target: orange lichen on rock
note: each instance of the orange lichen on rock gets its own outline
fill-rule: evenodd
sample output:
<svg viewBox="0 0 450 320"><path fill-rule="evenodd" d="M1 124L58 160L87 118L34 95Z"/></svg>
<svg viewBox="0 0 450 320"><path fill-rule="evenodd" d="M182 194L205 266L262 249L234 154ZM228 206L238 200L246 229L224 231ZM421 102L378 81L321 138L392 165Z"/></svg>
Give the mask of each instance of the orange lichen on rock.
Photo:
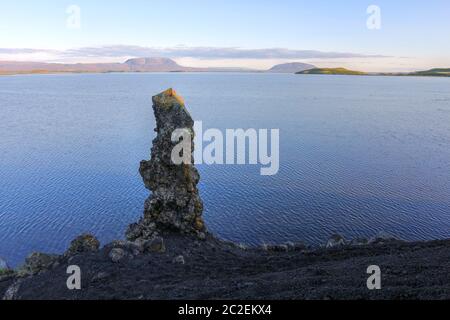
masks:
<svg viewBox="0 0 450 320"><path fill-rule="evenodd" d="M165 107L168 107L173 105L176 104L184 107L185 103L182 97L179 96L174 89L170 88L163 92L153 97L153 102L158 105Z"/></svg>

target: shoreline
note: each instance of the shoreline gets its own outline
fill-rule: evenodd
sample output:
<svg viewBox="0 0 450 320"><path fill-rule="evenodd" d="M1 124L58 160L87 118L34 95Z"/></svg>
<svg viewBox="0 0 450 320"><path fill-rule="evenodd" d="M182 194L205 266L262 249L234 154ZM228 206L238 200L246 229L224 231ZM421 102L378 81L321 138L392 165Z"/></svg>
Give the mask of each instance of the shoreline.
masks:
<svg viewBox="0 0 450 320"><path fill-rule="evenodd" d="M299 74L293 73L257 71L151 71L145 72L137 71L119 71L97 72L71 72L65 71L57 72L59 71L37 72L29 72L26 71L22 72L18 72L4 73L0 72L0 77L15 76L19 76L23 75L27 76L34 75L68 75L101 74L173 74L209 74L213 73L224 74L267 74L271 75L275 74L280 75L311 76L335 76L376 77L409 77L432 78L450 78L450 75L433 75L411 74L386 74L382 73L352 74Z"/></svg>
<svg viewBox="0 0 450 320"><path fill-rule="evenodd" d="M318 299L322 300L337 299L450 299L450 276L447 271L450 263L446 258L450 253L450 240L440 240L417 242L406 242L393 238L380 237L372 239L372 243L362 243L358 239L343 244L336 235L330 238L332 245L327 248L311 248L300 243L290 243L279 245L251 248L217 239L209 233L204 241L194 237L167 232L158 241L145 244L127 241L113 241L100 249L92 236L83 235L73 241L71 247L62 255L34 255L21 270L0 277L0 299L54 299L58 300L75 299L89 300L124 299L138 300L219 299ZM367 275L366 269L370 265L379 265L382 272L382 290L370 291L365 286ZM66 286L68 265L78 265L83 273L82 290L68 290Z"/></svg>

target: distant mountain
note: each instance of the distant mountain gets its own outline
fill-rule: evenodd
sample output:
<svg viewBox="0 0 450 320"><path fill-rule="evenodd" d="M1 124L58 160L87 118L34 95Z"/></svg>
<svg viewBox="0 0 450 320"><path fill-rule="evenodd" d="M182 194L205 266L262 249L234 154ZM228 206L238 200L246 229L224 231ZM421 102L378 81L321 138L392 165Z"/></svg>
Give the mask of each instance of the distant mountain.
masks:
<svg viewBox="0 0 450 320"><path fill-rule="evenodd" d="M299 72L296 73L299 74L307 74L326 75L366 75L368 74L363 72L350 70L343 68L314 68L312 69L306 70Z"/></svg>
<svg viewBox="0 0 450 320"><path fill-rule="evenodd" d="M186 71L190 71L195 69L181 66L177 64L174 60L166 58L162 58L156 57L158 58L139 58L131 59L127 60L124 64L128 67L130 72L167 72Z"/></svg>
<svg viewBox="0 0 450 320"><path fill-rule="evenodd" d="M42 74L49 73L97 73L120 72L259 72L256 70L241 68L196 68L181 66L171 59L158 57L150 58L136 58L130 59L122 63L83 63L73 64L51 63L30 62L0 61L0 74L27 74L38 73Z"/></svg>
<svg viewBox="0 0 450 320"><path fill-rule="evenodd" d="M267 70L267 72L274 73L295 73L310 69L317 68L313 65L304 63L296 62L292 62L294 63L289 63L279 64L272 67L271 69Z"/></svg>
<svg viewBox="0 0 450 320"><path fill-rule="evenodd" d="M205 70L180 66L173 60L165 58L137 58L128 60L124 63L86 63L70 64L50 63L28 62L0 62L0 74L34 73L87 73L96 72L100 73L113 72L162 72L207 71Z"/></svg>

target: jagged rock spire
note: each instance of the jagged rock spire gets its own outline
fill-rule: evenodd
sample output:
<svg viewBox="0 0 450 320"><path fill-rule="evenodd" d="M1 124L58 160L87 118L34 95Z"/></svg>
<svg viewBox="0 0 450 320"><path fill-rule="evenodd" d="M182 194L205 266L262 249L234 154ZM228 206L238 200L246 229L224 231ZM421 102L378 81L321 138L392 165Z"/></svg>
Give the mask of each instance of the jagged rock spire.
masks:
<svg viewBox="0 0 450 320"><path fill-rule="evenodd" d="M153 97L153 108L156 120L156 137L153 141L150 160L140 162L140 173L146 187L153 192L145 202L144 217L137 223L130 225L126 234L128 239L133 241L139 239L149 239L167 231L172 231L199 236L201 238L205 237L206 228L202 219L203 205L197 187L200 177L198 172L193 163L192 153L190 163L175 164L171 158L173 149L177 143L172 141L172 133L177 129L183 129L190 133L191 143L193 147L194 132L193 128L194 122L186 108L183 99L171 88Z"/></svg>

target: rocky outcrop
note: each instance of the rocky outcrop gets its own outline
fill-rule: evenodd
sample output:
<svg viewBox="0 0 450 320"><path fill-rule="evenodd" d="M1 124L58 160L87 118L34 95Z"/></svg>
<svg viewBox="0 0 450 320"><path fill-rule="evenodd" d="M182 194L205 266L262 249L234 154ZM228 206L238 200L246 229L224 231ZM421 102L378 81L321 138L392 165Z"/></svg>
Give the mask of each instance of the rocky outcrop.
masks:
<svg viewBox="0 0 450 320"><path fill-rule="evenodd" d="M171 261L176 264L180 264L184 265L185 264L185 260L183 255L180 255L176 257Z"/></svg>
<svg viewBox="0 0 450 320"><path fill-rule="evenodd" d="M339 234L335 234L330 237L327 242L325 246L327 248L333 248L347 246L368 246L379 245L401 243L405 241L395 236L383 231L381 231L375 236L369 239L363 238L356 238L350 241L346 241L343 236Z"/></svg>
<svg viewBox="0 0 450 320"><path fill-rule="evenodd" d="M82 253L89 252L96 252L98 251L100 247L100 243L96 237L90 234L83 234L78 237L72 241L70 246L68 250L66 251L65 256L71 256Z"/></svg>
<svg viewBox="0 0 450 320"><path fill-rule="evenodd" d="M163 238L159 237L155 237L154 239L146 241L143 243L144 251L147 252L157 252L162 253L166 251L165 243L164 242Z"/></svg>
<svg viewBox="0 0 450 320"><path fill-rule="evenodd" d="M22 279L18 279L9 287L7 289L2 298L2 300L7 301L18 300L18 294L21 284L23 280Z"/></svg>
<svg viewBox="0 0 450 320"><path fill-rule="evenodd" d="M295 243L290 241L283 244L263 244L261 248L265 251L272 252L289 252L300 251L304 251L310 249L303 243L299 242ZM241 247L244 245L236 245L243 250L246 250L245 246Z"/></svg>
<svg viewBox="0 0 450 320"><path fill-rule="evenodd" d="M342 236L338 234L333 234L328 240L326 246L326 248L333 248L342 246L346 245L346 241L345 240Z"/></svg>
<svg viewBox="0 0 450 320"><path fill-rule="evenodd" d="M49 269L57 262L58 264L59 256L36 252L34 252L27 257L23 266L18 269L18 274L22 276L38 274L40 272L45 271Z"/></svg>
<svg viewBox="0 0 450 320"><path fill-rule="evenodd" d="M120 261L124 258L125 258L126 254L125 250L124 250L121 248L114 248L110 251L109 255L109 259L110 258L112 262L116 263Z"/></svg>
<svg viewBox="0 0 450 320"><path fill-rule="evenodd" d="M180 141L172 141L172 133L179 128L188 132L193 146L194 133L193 128L194 122L186 108L183 99L177 95L173 89L169 89L153 97L153 108L156 120L156 130L157 135L153 142L150 161L141 161L140 172L146 187L153 192L144 204L144 217L137 223L130 225L126 233L127 239L131 241L146 239L151 239L167 231L173 231L181 233L194 235L200 238L205 238L206 229L202 218L203 206L197 187L200 177L198 171L193 165L192 148L190 157L192 161L190 163L174 164L172 154L174 148Z"/></svg>

